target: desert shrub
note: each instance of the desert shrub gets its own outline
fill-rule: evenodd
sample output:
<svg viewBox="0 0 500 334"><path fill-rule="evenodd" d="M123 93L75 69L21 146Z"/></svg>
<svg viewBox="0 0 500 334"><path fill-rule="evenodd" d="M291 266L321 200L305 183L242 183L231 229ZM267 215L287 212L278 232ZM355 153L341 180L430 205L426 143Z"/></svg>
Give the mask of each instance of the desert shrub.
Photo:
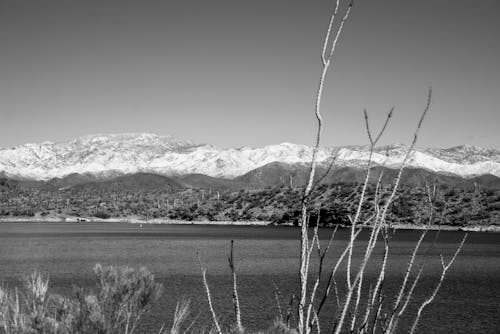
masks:
<svg viewBox="0 0 500 334"><path fill-rule="evenodd" d="M58 295L52 295L48 294L48 280L43 278L40 273L34 271L26 280L24 294L20 295L16 288L13 293L4 288L0 289L0 333L12 334L37 333L55 333L53 334L73 333L72 328L72 324L75 312L75 303L68 299Z"/></svg>
<svg viewBox="0 0 500 334"><path fill-rule="evenodd" d="M102 266L97 264L94 269L98 281L97 292L87 294L80 288L75 288L75 295L71 298L48 293L48 280L43 278L40 273L34 272L27 278L23 294L18 293L17 288L13 292L0 287L0 334L103 334L134 333L143 315L151 309L151 305L160 297L163 288L161 284L155 282L154 276L144 267L137 270L128 267Z"/></svg>
<svg viewBox="0 0 500 334"><path fill-rule="evenodd" d="M264 334L296 334L298 333L296 329L290 328L290 326L280 320L276 320L272 325L272 326L261 332Z"/></svg>
<svg viewBox="0 0 500 334"><path fill-rule="evenodd" d="M160 296L162 291L162 286L154 281L154 277L146 268L141 267L138 271L127 267L113 267L115 266L102 267L99 263L94 269L100 285L100 290L97 296L88 296L100 311L100 321L104 323L106 327L106 333L132 333L137 326L141 318L151 305L152 302L157 300Z"/></svg>
<svg viewBox="0 0 500 334"><path fill-rule="evenodd" d="M94 216L98 218L105 219L109 219L111 215L106 212L103 211L99 211L95 213Z"/></svg>

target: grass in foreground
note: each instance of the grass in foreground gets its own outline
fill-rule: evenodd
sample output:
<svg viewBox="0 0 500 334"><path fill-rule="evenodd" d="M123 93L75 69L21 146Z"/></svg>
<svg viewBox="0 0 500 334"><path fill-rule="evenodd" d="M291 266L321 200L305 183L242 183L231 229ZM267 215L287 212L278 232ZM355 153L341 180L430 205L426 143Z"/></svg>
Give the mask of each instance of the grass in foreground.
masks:
<svg viewBox="0 0 500 334"><path fill-rule="evenodd" d="M23 288L10 290L0 287L0 333L5 334L98 334L139 333L138 326L145 315L152 310L153 303L159 299L163 291L163 286L155 281L154 275L145 268L133 269L128 267L102 266L98 264L93 268L98 284L95 292L86 293L80 288L75 288L73 296L69 297L49 293L49 281L36 271L27 277ZM159 334L198 333L205 332L195 327L195 323L187 320L190 313L190 304L187 299L177 303L173 319L157 330L150 332ZM279 334L296 333L283 322L277 320L269 328L261 333L275 333ZM239 330L235 327L229 327L223 333L241 333L245 330ZM216 332L215 328L210 331L211 334Z"/></svg>

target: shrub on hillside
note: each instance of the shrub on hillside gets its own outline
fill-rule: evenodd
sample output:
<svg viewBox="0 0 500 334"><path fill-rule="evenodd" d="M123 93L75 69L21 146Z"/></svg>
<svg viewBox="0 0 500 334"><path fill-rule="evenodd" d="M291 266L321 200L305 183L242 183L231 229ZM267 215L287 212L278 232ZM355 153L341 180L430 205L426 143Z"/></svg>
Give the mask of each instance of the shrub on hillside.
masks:
<svg viewBox="0 0 500 334"><path fill-rule="evenodd" d="M99 211L95 213L94 216L98 218L105 219L109 219L111 215L106 212L103 211Z"/></svg>

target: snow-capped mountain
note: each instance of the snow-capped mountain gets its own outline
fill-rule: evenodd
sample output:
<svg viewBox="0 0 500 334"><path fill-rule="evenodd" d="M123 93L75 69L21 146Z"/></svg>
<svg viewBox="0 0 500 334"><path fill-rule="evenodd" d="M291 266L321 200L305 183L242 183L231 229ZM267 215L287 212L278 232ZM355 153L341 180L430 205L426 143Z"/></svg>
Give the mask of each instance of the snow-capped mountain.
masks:
<svg viewBox="0 0 500 334"><path fill-rule="evenodd" d="M146 172L167 175L179 175L196 173L217 177L234 178L272 162L280 162L290 164L303 164L311 161L312 147L287 143L256 148L243 147L226 149L211 145L194 143L177 139L173 137L143 133L137 134L92 135L82 137L71 141L58 143L46 142L38 144L27 144L9 149L0 149L0 173L10 177L45 180L72 174L91 174L101 177L140 172ZM426 169L435 172L453 174L463 177L470 177L487 174L491 174L500 177L500 151L469 146L458 146L447 149L436 149L414 150L408 161L408 166ZM332 156L336 156L335 164L343 166L355 166L365 165L369 157L369 148L365 146L351 146L347 147L322 148L318 153L318 163L328 164ZM375 164L395 169L402 163L408 148L403 145L397 144L375 149L372 159Z"/></svg>

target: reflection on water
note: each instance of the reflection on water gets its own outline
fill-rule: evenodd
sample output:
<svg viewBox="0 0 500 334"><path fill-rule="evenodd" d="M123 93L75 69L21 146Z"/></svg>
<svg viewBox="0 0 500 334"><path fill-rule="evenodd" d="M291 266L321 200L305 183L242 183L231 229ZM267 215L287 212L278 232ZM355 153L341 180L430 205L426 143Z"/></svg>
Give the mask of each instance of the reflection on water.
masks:
<svg viewBox="0 0 500 334"><path fill-rule="evenodd" d="M244 324L247 328L263 328L279 315L274 288L277 286L281 307L285 309L298 284L298 229L286 227L219 226L181 225L145 225L141 228L137 225L121 223L0 223L0 279L9 286L21 284L23 276L35 269L50 275L51 286L54 292L70 294L72 285L79 285L90 288L94 285L92 269L96 263L147 267L165 285L165 293L151 318L145 321L145 329L158 327L161 322L171 319L176 301L183 297L191 298L198 325L210 325L210 318L203 292L200 271L195 256L198 250L208 270L208 277L218 314L229 322L232 318L230 273L227 263L229 240L235 239L235 255L239 264L239 282ZM500 234L489 233L471 233L463 250L452 267L436 300L425 312L420 328L422 333L496 333L500 325L498 306L500 302ZM442 231L436 246L431 247L436 232L430 232L422 249L428 249L423 279L417 289L412 311L417 303L425 298L434 286L440 274L439 253L452 254L463 236L463 232ZM418 231L402 230L396 232L392 240L385 293L389 299L396 290L412 248L419 235ZM326 265L331 265L346 244L348 230L339 230ZM382 253L382 248L376 248L372 265L367 270L367 286L376 273L377 265ZM369 231L363 231L359 247L355 250L356 260L360 260L363 243L367 240ZM331 230L325 229L320 233L323 240L328 239ZM333 312L331 304L324 312ZM342 283L346 279L339 276L338 281Z"/></svg>

